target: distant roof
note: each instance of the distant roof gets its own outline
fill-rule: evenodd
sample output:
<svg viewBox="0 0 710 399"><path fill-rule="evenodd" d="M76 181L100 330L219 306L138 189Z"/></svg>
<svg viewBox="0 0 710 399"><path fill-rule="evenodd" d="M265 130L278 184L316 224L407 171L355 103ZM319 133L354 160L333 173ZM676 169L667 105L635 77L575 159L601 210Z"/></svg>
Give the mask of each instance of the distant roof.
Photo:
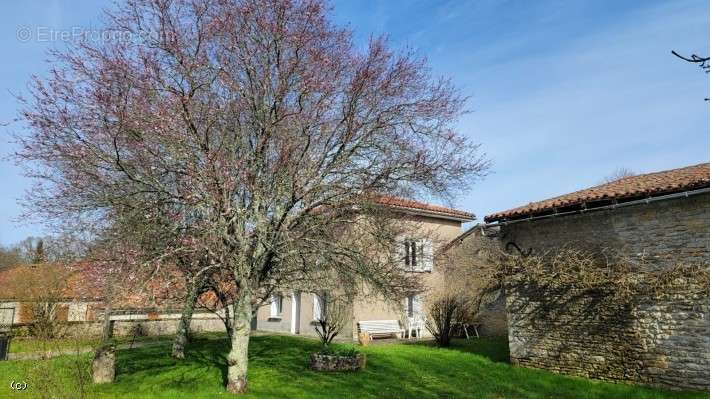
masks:
<svg viewBox="0 0 710 399"><path fill-rule="evenodd" d="M100 300L103 294L102 290L93 278L88 278L89 274L83 273L83 268L54 263L44 263L40 264L24 264L0 270L0 299L35 300L49 296L56 296L51 299L69 299Z"/></svg>
<svg viewBox="0 0 710 399"><path fill-rule="evenodd" d="M0 300L32 301L45 300L99 302L105 300L105 294L101 268L89 262L78 262L70 265L58 264L44 264L22 265L0 270ZM138 287L135 282L128 288L130 281L113 281L112 284L115 288L114 309L172 308L181 308L183 304L184 281L179 274L169 278L153 278L143 287Z"/></svg>
<svg viewBox="0 0 710 399"><path fill-rule="evenodd" d="M413 211L419 213L424 213L434 217L441 217L463 221L471 221L475 219L475 215L472 213L460 210L421 202L392 196L380 196L374 201L378 204L398 209Z"/></svg>
<svg viewBox="0 0 710 399"><path fill-rule="evenodd" d="M490 222L520 219L527 217L570 211L579 207L590 208L658 196L705 188L710 187L710 162L682 168L627 177L608 183L519 207L485 216L485 222Z"/></svg>

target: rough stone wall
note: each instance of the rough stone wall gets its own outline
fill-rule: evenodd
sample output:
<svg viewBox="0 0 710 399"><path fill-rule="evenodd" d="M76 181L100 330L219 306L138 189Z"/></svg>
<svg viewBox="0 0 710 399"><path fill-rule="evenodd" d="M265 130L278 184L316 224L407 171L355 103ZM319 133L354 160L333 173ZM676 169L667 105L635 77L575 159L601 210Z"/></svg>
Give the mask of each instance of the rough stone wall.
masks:
<svg viewBox="0 0 710 399"><path fill-rule="evenodd" d="M118 320L114 322L114 335L119 336L129 336L133 334L135 325L140 325L142 332L148 336L171 335L177 332L178 319L158 320L152 320L142 319L140 320ZM64 335L68 337L100 337L103 330L103 321L87 321L85 322L70 322L65 324L62 329ZM225 327L221 320L214 318L194 318L191 323L190 330L193 332L225 332ZM24 337L29 336L29 324L24 323L13 326L13 335L20 337Z"/></svg>
<svg viewBox="0 0 710 399"><path fill-rule="evenodd" d="M507 288L507 310L511 359L514 364L601 379L618 381L622 380L673 388L710 390L710 298L690 293L681 288L657 298L647 298L640 303L625 305L607 300L604 296L574 291L542 292L534 287ZM503 227L504 242L513 241L524 250L532 248L533 254L571 244L612 248L631 256L645 256L654 268L664 268L680 261L710 261L710 195L700 195L695 197L664 201L578 215L511 224Z"/></svg>
<svg viewBox="0 0 710 399"><path fill-rule="evenodd" d="M658 267L664 267L679 261L710 261L710 194L702 194L690 197L668 200L601 211L594 211L585 213L510 224L503 227L506 242L513 241L524 250L531 248L537 253L567 244L611 248L636 257L644 256L646 260Z"/></svg>
<svg viewBox="0 0 710 399"><path fill-rule="evenodd" d="M632 316L635 321L635 330L639 336L639 341L643 350L640 355L641 372L641 381L656 385L704 390L710 390L710 298L692 297L676 294L672 299L666 298L637 306Z"/></svg>
<svg viewBox="0 0 710 399"><path fill-rule="evenodd" d="M498 337L507 335L508 331L506 314L505 310L506 302L505 297L501 292L494 301L483 304L482 305L478 318L481 324L478 330L481 336L494 336Z"/></svg>

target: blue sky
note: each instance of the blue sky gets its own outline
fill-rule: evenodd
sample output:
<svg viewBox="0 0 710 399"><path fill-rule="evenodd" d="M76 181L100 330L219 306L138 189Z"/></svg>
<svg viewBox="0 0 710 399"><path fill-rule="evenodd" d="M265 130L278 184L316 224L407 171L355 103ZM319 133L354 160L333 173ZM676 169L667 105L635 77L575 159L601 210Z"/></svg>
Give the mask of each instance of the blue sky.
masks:
<svg viewBox="0 0 710 399"><path fill-rule="evenodd" d="M710 107L702 98L710 95L710 76L670 55L672 48L684 53L710 54L707 28L710 23L710 3L702 0L660 1L584 1L562 0L522 1L487 0L469 1L334 1L334 19L355 29L357 41L364 43L371 34L388 34L395 47L411 46L428 58L435 74L450 76L469 98L470 113L459 122L459 131L479 143L493 163L492 172L452 205L475 212L479 216L594 185L619 166L641 173L690 165L710 161L710 124L706 123ZM46 50L62 45L61 41L37 40L37 35L52 30L92 29L100 25L100 9L110 5L110 1L27 0L5 4L0 19L0 52L5 58L0 65L0 121L9 125L0 127L0 157L14 151L8 140L11 132L22 132L22 126L11 122L17 112L13 93L22 93L31 74L46 75ZM1 160L0 165L0 244L11 244L29 235L42 234L42 227L16 222L20 210L17 201L30 184L11 161ZM33 36L27 41L18 40L18 30L27 27Z"/></svg>

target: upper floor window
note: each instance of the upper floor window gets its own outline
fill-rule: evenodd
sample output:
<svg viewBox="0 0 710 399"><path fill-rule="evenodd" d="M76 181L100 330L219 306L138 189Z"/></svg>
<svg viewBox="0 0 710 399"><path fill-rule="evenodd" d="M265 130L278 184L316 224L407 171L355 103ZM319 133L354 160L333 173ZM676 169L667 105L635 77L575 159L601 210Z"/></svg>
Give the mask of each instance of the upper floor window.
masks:
<svg viewBox="0 0 710 399"><path fill-rule="evenodd" d="M403 239L400 244L400 248L404 267L412 271L431 271L433 267L433 251L431 241L426 239Z"/></svg>

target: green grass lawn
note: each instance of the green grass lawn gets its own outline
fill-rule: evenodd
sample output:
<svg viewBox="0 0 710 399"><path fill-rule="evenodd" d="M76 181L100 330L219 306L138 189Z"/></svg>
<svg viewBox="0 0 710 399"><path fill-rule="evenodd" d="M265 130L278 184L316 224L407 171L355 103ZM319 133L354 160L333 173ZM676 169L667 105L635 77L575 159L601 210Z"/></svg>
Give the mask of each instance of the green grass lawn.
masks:
<svg viewBox="0 0 710 399"><path fill-rule="evenodd" d="M250 345L249 394L245 397L256 398L536 398L710 398L710 394L670 392L621 384L612 384L557 375L549 372L513 367L507 364L507 344L502 340L489 339L457 341L452 349L438 349L426 343L378 345L362 348L368 357L366 370L355 373L325 373L308 370L308 354L319 349L316 341L295 337L271 335L253 337ZM103 386L88 386L90 398L216 398L229 396L223 388L226 370L224 358L228 345L225 339L212 336L197 338L188 349L186 361L175 361L169 357L169 342L161 345L118 352L118 377L115 384ZM47 376L29 369L30 362L0 362L0 383L0 398L11 397L22 398L37 397L40 389L54 374L57 387L53 388L59 395L68 384L68 376L81 364L87 369L90 356L66 356L48 361L40 371L52 374ZM8 388L12 379L27 381L28 391L13 394Z"/></svg>

